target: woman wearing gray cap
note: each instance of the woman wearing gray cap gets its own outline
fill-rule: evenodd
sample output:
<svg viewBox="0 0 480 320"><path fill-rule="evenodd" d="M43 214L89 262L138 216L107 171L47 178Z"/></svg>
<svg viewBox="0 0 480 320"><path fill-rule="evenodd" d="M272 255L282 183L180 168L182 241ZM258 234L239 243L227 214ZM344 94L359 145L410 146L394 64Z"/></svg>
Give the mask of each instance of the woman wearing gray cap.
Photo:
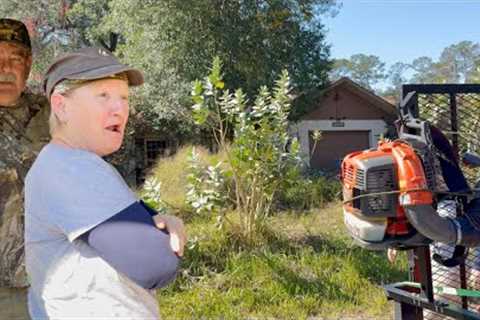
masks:
<svg viewBox="0 0 480 320"><path fill-rule="evenodd" d="M118 150L121 146L129 112L128 99L129 87L143 84L142 72L122 64L108 51L98 48L86 48L58 58L47 70L44 80L44 90L51 103L50 127L52 140L44 147L27 175L25 186L25 229L26 265L31 284L28 296L29 313L33 319L65 318L86 319L112 318L133 319L159 319L158 305L153 289L163 286L174 278L186 238L182 221L172 216L161 216L143 204L128 187L117 171L101 158Z"/></svg>

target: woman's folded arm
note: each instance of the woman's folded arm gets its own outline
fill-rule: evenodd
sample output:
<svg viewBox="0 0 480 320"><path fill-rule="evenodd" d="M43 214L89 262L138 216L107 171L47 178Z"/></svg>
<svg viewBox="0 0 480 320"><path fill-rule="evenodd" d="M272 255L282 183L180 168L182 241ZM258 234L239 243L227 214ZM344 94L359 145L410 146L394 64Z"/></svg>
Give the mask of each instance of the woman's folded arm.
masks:
<svg viewBox="0 0 480 320"><path fill-rule="evenodd" d="M152 211L147 209L143 203L136 202L84 234L80 237L97 251L100 256L118 271L126 275L133 281L144 288L149 289L159 288L166 285L174 279L179 265L179 259L170 246L168 233L157 228L152 220Z"/></svg>

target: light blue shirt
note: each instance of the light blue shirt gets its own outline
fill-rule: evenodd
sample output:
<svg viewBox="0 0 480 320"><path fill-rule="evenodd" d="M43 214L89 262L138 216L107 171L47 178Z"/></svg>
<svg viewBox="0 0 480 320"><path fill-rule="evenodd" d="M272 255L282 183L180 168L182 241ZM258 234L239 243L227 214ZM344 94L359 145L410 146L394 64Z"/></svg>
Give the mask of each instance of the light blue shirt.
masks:
<svg viewBox="0 0 480 320"><path fill-rule="evenodd" d="M77 237L106 220L138 200L117 171L100 157L93 153L78 149L72 149L51 143L43 148L27 175L25 183L25 243L26 267L30 283L28 302L30 316L34 319L76 319L83 318L110 319L159 319L158 304L153 291L146 290L115 270L82 240Z"/></svg>

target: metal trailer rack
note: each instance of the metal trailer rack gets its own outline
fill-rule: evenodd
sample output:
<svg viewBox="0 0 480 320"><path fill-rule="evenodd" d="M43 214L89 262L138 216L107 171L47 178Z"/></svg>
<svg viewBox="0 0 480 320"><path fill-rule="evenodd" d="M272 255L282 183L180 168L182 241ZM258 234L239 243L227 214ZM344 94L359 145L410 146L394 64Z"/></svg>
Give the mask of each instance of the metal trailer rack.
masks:
<svg viewBox="0 0 480 320"><path fill-rule="evenodd" d="M468 297L451 297L434 293L434 285L443 285L465 289L480 290L480 248L470 250L465 262L456 267L453 271L439 268L431 258L431 251L436 249L430 246L425 246L408 251L410 270L410 280L420 284L421 288L415 287L407 283L395 283L384 286L387 297L394 301L395 308L394 312L395 318L399 320L442 319L480 319L480 299ZM415 91L412 108L416 116L428 120L444 132L451 142L457 155L466 150L480 153L480 84L408 84L402 86L402 98L411 92ZM480 177L480 169L462 168L472 188Z"/></svg>

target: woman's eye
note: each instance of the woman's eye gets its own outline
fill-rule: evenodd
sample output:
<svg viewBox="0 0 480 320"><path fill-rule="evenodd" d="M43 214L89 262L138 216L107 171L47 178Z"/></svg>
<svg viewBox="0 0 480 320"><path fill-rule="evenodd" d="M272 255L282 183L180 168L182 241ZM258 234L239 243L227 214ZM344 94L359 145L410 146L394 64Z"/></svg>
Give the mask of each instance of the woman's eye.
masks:
<svg viewBox="0 0 480 320"><path fill-rule="evenodd" d="M108 96L109 95L105 92L101 92L98 96L102 98L107 98Z"/></svg>

